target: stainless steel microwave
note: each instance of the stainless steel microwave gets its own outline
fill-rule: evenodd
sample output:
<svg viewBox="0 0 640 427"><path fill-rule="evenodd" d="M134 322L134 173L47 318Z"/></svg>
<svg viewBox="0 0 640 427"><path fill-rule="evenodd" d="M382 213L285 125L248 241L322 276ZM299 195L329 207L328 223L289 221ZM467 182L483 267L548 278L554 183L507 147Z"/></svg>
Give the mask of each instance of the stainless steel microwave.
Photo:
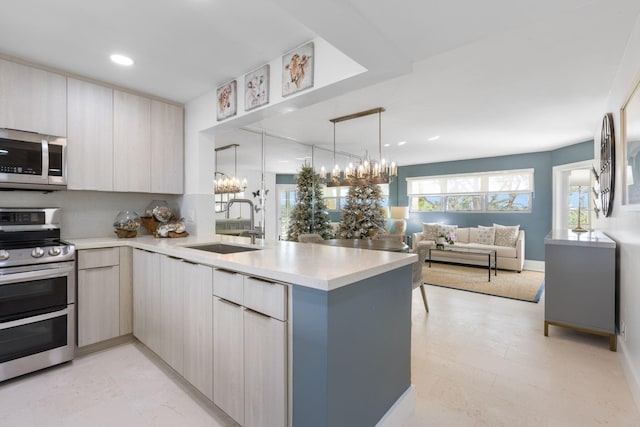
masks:
<svg viewBox="0 0 640 427"><path fill-rule="evenodd" d="M0 188L51 190L65 189L67 184L66 161L66 139L57 137L22 131L6 129L0 129Z"/></svg>

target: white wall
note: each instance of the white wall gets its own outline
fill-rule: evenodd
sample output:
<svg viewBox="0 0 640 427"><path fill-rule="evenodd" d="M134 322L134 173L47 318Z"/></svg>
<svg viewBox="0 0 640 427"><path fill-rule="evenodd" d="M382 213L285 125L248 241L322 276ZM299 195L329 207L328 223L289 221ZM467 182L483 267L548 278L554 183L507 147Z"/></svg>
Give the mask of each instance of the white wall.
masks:
<svg viewBox="0 0 640 427"><path fill-rule="evenodd" d="M619 346L631 388L637 403L640 408L640 309L640 287L639 283L640 271L640 210L633 210L621 205L623 192L622 177L624 161L620 128L620 109L640 78L640 17L639 16L625 51L625 56L621 64L612 87L605 112L613 112L616 142L616 158L615 195L611 217L596 219L596 228L605 232L618 243L619 263L619 319L626 324L626 340L619 339ZM596 144L595 158L599 160L599 144ZM596 141L599 141L599 128L596 135Z"/></svg>
<svg viewBox="0 0 640 427"><path fill-rule="evenodd" d="M113 222L118 212L125 210L132 210L142 216L147 205L154 200L165 200L173 210L180 214L179 207L181 203L181 196L156 194L96 192L92 191L59 191L48 193L44 193L37 191L1 191L0 196L0 207L62 207L61 232L63 238L114 237ZM147 234L142 227L139 231L139 235ZM187 231L191 232L188 226Z"/></svg>

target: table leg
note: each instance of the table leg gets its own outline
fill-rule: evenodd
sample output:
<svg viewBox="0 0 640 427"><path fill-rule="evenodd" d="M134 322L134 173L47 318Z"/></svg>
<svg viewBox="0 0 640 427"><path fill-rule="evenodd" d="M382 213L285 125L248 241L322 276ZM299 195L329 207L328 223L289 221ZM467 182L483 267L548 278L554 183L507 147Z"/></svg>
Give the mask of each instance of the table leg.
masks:
<svg viewBox="0 0 640 427"><path fill-rule="evenodd" d="M497 276L497 252L494 251L494 276Z"/></svg>
<svg viewBox="0 0 640 427"><path fill-rule="evenodd" d="M488 257L488 282L492 281L491 280L491 255L489 252Z"/></svg>
<svg viewBox="0 0 640 427"><path fill-rule="evenodd" d="M428 251L429 264L429 268L431 268L431 254L432 248L429 248Z"/></svg>

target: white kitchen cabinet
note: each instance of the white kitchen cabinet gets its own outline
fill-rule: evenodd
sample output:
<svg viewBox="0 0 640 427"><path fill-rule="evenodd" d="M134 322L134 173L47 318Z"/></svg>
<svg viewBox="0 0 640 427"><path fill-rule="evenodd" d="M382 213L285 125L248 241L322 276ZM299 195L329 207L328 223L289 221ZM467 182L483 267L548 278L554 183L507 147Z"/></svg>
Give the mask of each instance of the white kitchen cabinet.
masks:
<svg viewBox="0 0 640 427"><path fill-rule="evenodd" d="M287 421L287 286L223 270L215 269L214 274L214 403L243 426L287 426ZM279 320L270 316L278 316Z"/></svg>
<svg viewBox="0 0 640 427"><path fill-rule="evenodd" d="M287 422L287 356L286 352L287 332L286 323L265 315L246 309L244 313L244 391L245 395L244 418L243 426L247 427L270 426L285 426Z"/></svg>
<svg viewBox="0 0 640 427"><path fill-rule="evenodd" d="M82 250L78 252L78 292L77 299L78 321L78 348L116 337L120 335L119 320L120 320L119 253L118 248L106 248L102 249Z"/></svg>
<svg viewBox="0 0 640 427"><path fill-rule="evenodd" d="M240 424L244 425L244 332L243 307L227 300L214 296L213 305L214 314L213 331L213 375L214 381L213 402Z"/></svg>
<svg viewBox="0 0 640 427"><path fill-rule="evenodd" d="M132 270L133 266L132 251L132 247L119 247L119 287L120 291L119 296L120 316L119 321L120 335L125 335L133 332L133 285Z"/></svg>
<svg viewBox="0 0 640 427"><path fill-rule="evenodd" d="M184 290L184 377L193 385L212 401L213 399L213 302L212 297L213 269L207 266L189 263L185 261L183 265L183 274L182 283Z"/></svg>
<svg viewBox="0 0 640 427"><path fill-rule="evenodd" d="M67 116L68 120L67 153L67 159L68 189L81 190L112 191L113 187L113 89L103 86L71 78L67 80Z"/></svg>
<svg viewBox="0 0 640 427"><path fill-rule="evenodd" d="M162 255L134 248L133 253L133 334L144 344L157 354L160 354L161 342L161 301L160 282L161 276L160 265Z"/></svg>
<svg viewBox="0 0 640 427"><path fill-rule="evenodd" d="M61 75L5 60L0 59L0 128L9 128L62 137L67 137L67 105L66 78Z"/></svg>
<svg viewBox="0 0 640 427"><path fill-rule="evenodd" d="M160 331L161 341L159 354L161 358L180 374L183 374L184 364L184 274L185 270L183 260L167 256L161 256L160 299Z"/></svg>
<svg viewBox="0 0 640 427"><path fill-rule="evenodd" d="M151 193L181 194L183 190L184 173L183 160L183 108L155 100L151 100L151 107Z"/></svg>
<svg viewBox="0 0 640 427"><path fill-rule="evenodd" d="M114 113L113 124L114 170L114 191L142 192L150 192L151 168L151 100L143 97L114 89L113 108Z"/></svg>

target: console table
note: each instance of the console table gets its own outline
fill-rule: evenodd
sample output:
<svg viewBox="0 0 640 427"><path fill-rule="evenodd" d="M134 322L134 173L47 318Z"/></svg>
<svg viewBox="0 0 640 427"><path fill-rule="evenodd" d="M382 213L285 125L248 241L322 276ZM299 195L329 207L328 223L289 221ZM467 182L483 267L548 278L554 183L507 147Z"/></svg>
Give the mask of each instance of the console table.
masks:
<svg viewBox="0 0 640 427"><path fill-rule="evenodd" d="M545 236L545 310L544 335L549 336L549 325L558 326L609 337L609 346L611 351L616 351L615 310L616 242L601 232L575 233L569 230L556 230Z"/></svg>

